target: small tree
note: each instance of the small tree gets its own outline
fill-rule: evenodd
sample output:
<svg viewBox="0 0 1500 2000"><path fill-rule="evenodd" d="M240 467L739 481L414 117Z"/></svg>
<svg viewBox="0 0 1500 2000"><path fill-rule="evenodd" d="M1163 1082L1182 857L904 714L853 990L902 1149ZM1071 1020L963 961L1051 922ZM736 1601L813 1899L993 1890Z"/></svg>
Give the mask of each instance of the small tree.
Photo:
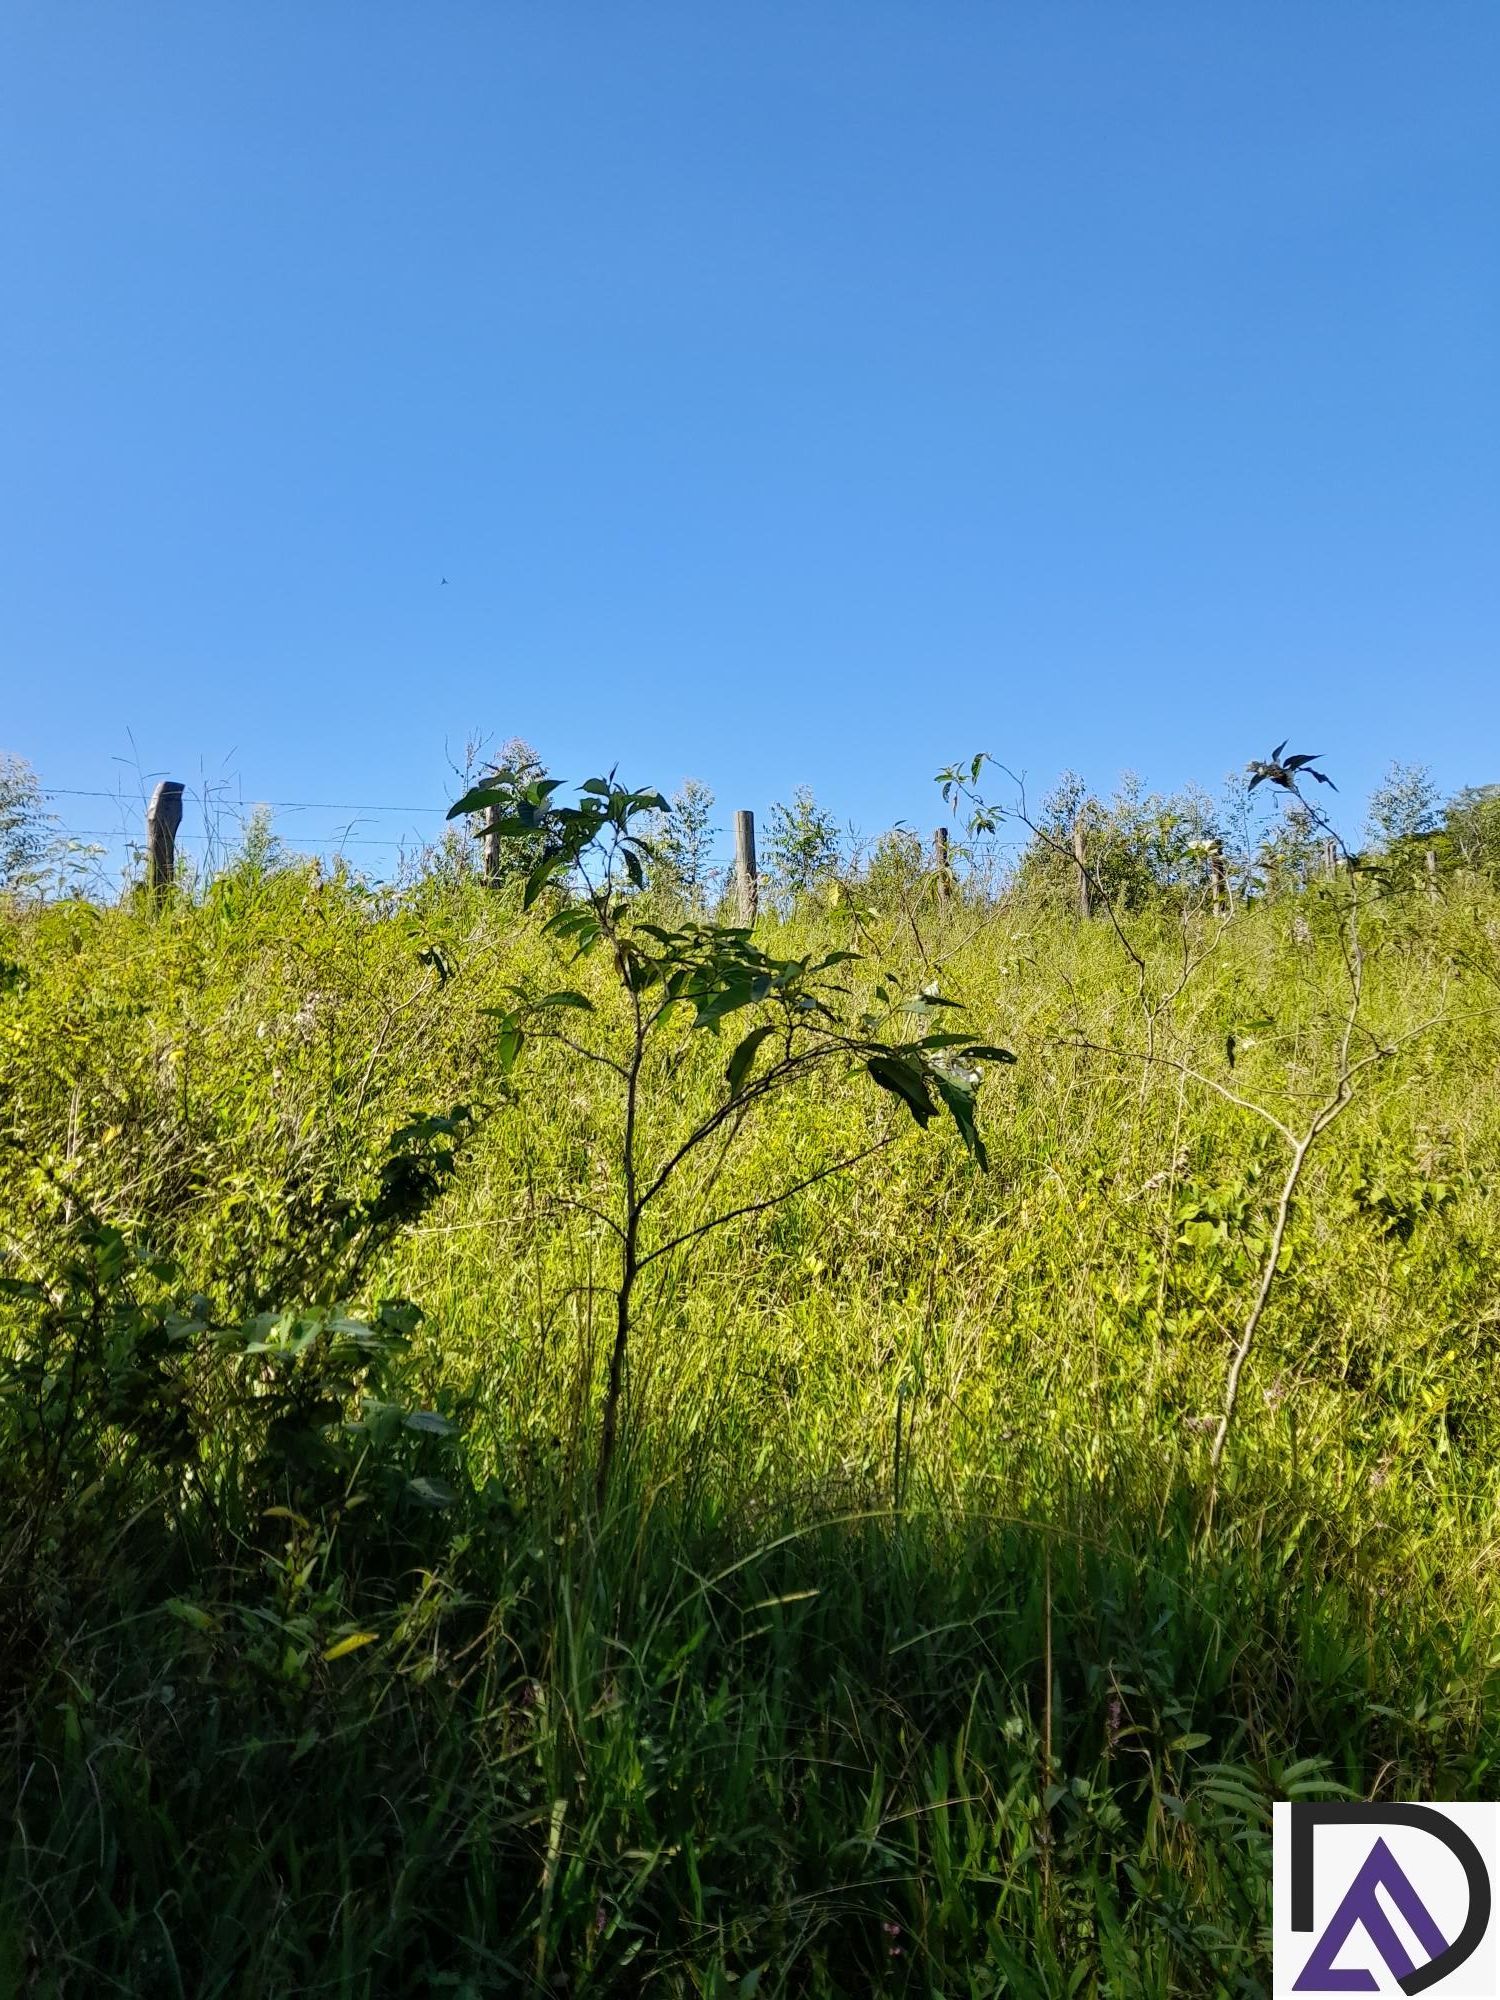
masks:
<svg viewBox="0 0 1500 2000"><path fill-rule="evenodd" d="M1443 823L1455 856L1462 866L1492 874L1500 873L1500 784L1487 784L1463 789L1450 800L1444 810Z"/></svg>
<svg viewBox="0 0 1500 2000"><path fill-rule="evenodd" d="M880 835L864 868L859 887L861 896L877 909L888 911L907 909L918 901L924 889L931 886L934 879L920 836L905 826L896 826Z"/></svg>
<svg viewBox="0 0 1500 2000"><path fill-rule="evenodd" d="M1367 832L1372 843L1382 854L1391 854L1436 832L1441 824L1439 791L1427 766L1396 761L1390 765L1380 786L1372 793L1369 803Z"/></svg>
<svg viewBox="0 0 1500 2000"><path fill-rule="evenodd" d="M809 786L796 787L789 804L779 802L772 807L764 855L766 871L779 904L785 909L833 875L840 864L841 848L837 824L832 815L819 806Z"/></svg>
<svg viewBox="0 0 1500 2000"><path fill-rule="evenodd" d="M716 830L712 823L714 793L699 780L688 777L674 795L669 808L652 822L648 838L655 857L654 885L676 896L690 911L701 914L711 901L715 875L711 851Z"/></svg>
<svg viewBox="0 0 1500 2000"><path fill-rule="evenodd" d="M1212 800L1192 786L1171 797L1146 792L1137 775L1126 771L1107 804L1093 796L1077 773L1065 772L1041 805L1037 828L1019 864L1021 885L1072 905L1078 894L1078 871L1074 847L1074 827L1081 829L1089 877L1120 911L1131 912L1160 904L1196 904L1209 889L1208 848L1219 836Z"/></svg>
<svg viewBox="0 0 1500 2000"><path fill-rule="evenodd" d="M288 864L284 844L274 829L272 810L267 804L255 805L245 822L234 864L238 871L251 878L266 878Z"/></svg>
<svg viewBox="0 0 1500 2000"><path fill-rule="evenodd" d="M1264 807L1245 770L1235 770L1225 776L1213 818L1221 831L1222 849L1236 899L1243 902L1249 899L1257 887L1257 858L1266 830L1267 821Z"/></svg>
<svg viewBox="0 0 1500 2000"><path fill-rule="evenodd" d="M1298 796L1288 804L1261 841L1255 860L1258 879L1267 895L1275 896L1304 889L1314 877L1326 848L1327 837L1315 812Z"/></svg>
<svg viewBox="0 0 1500 2000"><path fill-rule="evenodd" d="M799 1192L855 1166L891 1141L892 1133L755 1201L733 1205L675 1232L659 1219L668 1188L700 1166L710 1141L718 1141L716 1164L702 1174L702 1207L709 1207L723 1158L757 1111L818 1075L860 1070L925 1128L943 1110L980 1167L987 1163L977 1124L977 1099L984 1063L1013 1061L1008 1051L938 1027L941 1011L958 1005L931 986L908 998L877 981L870 1010L855 1011L837 974L858 955L847 951L778 960L756 947L748 929L696 921L669 928L648 919L644 899L626 892L643 888L651 856L646 830L669 807L659 792L624 788L611 776L587 780L573 805L555 803L560 781L542 777L524 787L479 785L458 800L449 817L498 809L497 834L527 854L541 849L524 882L523 911L543 903L543 933L608 966L621 1007L615 1025L578 991L508 988L496 1014L500 1064L511 1072L530 1040L546 1038L610 1078L619 1114L607 1208L587 1210L608 1227L616 1244L615 1329L608 1362L597 1473L597 1497L603 1501L619 1433L621 1401L641 1281L654 1264L736 1219L775 1208ZM723 1069L723 1086L710 1112L684 1111L679 1071L701 1035L717 1037L736 1014L741 1029Z"/></svg>
<svg viewBox="0 0 1500 2000"><path fill-rule="evenodd" d="M45 864L49 842L49 821L36 772L25 760L7 753L0 755L0 890L15 892L35 885Z"/></svg>
<svg viewBox="0 0 1500 2000"><path fill-rule="evenodd" d="M487 755L481 745L470 745L466 783L482 761L486 773L479 783L498 799L519 799L527 787L545 774L538 753L521 737L511 737ZM469 829L474 838L485 843L484 871L489 882L498 885L524 878L542 857L546 841L539 833L526 841L492 839L498 818L507 810L501 805L490 812L475 815Z"/></svg>

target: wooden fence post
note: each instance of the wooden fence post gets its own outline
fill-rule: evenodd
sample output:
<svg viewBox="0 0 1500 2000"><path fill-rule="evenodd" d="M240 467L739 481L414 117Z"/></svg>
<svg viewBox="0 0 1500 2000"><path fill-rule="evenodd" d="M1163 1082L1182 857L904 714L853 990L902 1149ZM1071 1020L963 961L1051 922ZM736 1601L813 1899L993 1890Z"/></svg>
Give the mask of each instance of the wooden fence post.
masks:
<svg viewBox="0 0 1500 2000"><path fill-rule="evenodd" d="M1232 907L1229 893L1227 872L1221 841L1215 838L1209 842L1208 853L1213 910L1216 916L1227 917L1231 912Z"/></svg>
<svg viewBox="0 0 1500 2000"><path fill-rule="evenodd" d="M949 833L946 826L939 826L934 833L934 865L936 876L937 892L940 903L946 905L950 900L952 884L949 849Z"/></svg>
<svg viewBox="0 0 1500 2000"><path fill-rule="evenodd" d="M158 905L163 901L175 878L175 843L183 812L184 784L174 781L162 781L156 785L147 808L145 830L147 887Z"/></svg>
<svg viewBox="0 0 1500 2000"><path fill-rule="evenodd" d="M1336 875L1338 866L1338 849L1335 841L1332 837L1325 839L1323 853L1325 874L1331 879Z"/></svg>
<svg viewBox="0 0 1500 2000"><path fill-rule="evenodd" d="M483 821L482 846L482 865L484 881L492 886L498 882L501 874L501 839L498 831L501 809L498 805L492 805L485 810Z"/></svg>
<svg viewBox="0 0 1500 2000"><path fill-rule="evenodd" d="M1079 915L1084 921L1092 917L1092 890L1087 868L1084 828L1082 814L1074 820L1072 835L1072 846L1077 878L1077 888Z"/></svg>
<svg viewBox="0 0 1500 2000"><path fill-rule="evenodd" d="M736 883L740 924L747 928L753 926L758 912L758 882L755 841L754 814L748 810L738 810L735 815Z"/></svg>
<svg viewBox="0 0 1500 2000"><path fill-rule="evenodd" d="M1436 850L1428 846L1424 855L1424 864L1428 894L1434 897L1438 896L1438 862Z"/></svg>

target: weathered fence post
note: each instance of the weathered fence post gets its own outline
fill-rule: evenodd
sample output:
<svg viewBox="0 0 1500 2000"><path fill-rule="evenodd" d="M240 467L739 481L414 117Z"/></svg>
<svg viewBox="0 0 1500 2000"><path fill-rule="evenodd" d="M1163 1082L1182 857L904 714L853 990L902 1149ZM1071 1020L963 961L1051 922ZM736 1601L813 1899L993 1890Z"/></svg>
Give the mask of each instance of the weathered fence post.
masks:
<svg viewBox="0 0 1500 2000"><path fill-rule="evenodd" d="M499 829L501 809L498 804L486 808L483 818L482 849L482 866L484 881L492 886L500 880L502 850Z"/></svg>
<svg viewBox="0 0 1500 2000"><path fill-rule="evenodd" d="M1228 917L1232 907L1229 893L1227 872L1221 840L1214 838L1209 841L1208 854L1213 911L1217 917Z"/></svg>
<svg viewBox="0 0 1500 2000"><path fill-rule="evenodd" d="M735 815L736 881L739 920L743 927L753 926L758 912L758 880L756 858L754 816L750 810L738 810Z"/></svg>
<svg viewBox="0 0 1500 2000"><path fill-rule="evenodd" d="M1338 851L1337 844L1332 837L1325 839L1323 848L1324 868L1326 874L1330 879L1336 875L1338 866Z"/></svg>
<svg viewBox="0 0 1500 2000"><path fill-rule="evenodd" d="M156 785L147 808L145 830L147 887L158 904L163 901L175 878L175 843L183 812L184 784L174 781L162 781Z"/></svg>
<svg viewBox="0 0 1500 2000"><path fill-rule="evenodd" d="M949 833L946 826L939 826L934 833L934 865L939 903L946 905L951 898L952 880L949 850Z"/></svg>
<svg viewBox="0 0 1500 2000"><path fill-rule="evenodd" d="M1434 898L1438 895L1438 863L1436 850L1428 846L1424 855L1427 893Z"/></svg>
<svg viewBox="0 0 1500 2000"><path fill-rule="evenodd" d="M1072 846L1077 878L1077 890L1079 914L1084 921L1092 917L1092 890L1087 868L1084 826L1081 814L1074 821L1072 833Z"/></svg>

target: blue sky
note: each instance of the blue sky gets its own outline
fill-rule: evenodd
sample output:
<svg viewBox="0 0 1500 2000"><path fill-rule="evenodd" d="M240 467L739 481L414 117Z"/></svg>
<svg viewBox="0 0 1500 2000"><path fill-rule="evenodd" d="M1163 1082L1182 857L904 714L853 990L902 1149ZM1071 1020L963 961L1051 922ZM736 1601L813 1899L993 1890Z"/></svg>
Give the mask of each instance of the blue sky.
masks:
<svg viewBox="0 0 1500 2000"><path fill-rule="evenodd" d="M1326 755L1351 817L1392 755L1428 762L1445 787L1499 778L1500 494L1500 13L1490 0L965 4L965 0L430 4L12 0L0 17L1 746L30 758L51 786L134 792L141 772L223 782L243 798L438 806L468 733L523 734L569 777L609 765L669 788L690 772L713 785L724 820L806 784L860 826L936 822L938 765L984 746L1045 785L1066 765L1105 788L1128 766L1158 786L1219 777L1283 736ZM431 823L387 813L355 829L373 841ZM290 816L285 830L319 840L350 814ZM75 826L109 809L63 800Z"/></svg>

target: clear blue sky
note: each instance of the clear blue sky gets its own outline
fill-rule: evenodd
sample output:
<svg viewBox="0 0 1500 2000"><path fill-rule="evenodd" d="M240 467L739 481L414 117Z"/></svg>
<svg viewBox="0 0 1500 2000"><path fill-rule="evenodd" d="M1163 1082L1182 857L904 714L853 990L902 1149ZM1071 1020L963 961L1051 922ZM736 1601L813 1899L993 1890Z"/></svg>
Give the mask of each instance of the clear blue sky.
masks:
<svg viewBox="0 0 1500 2000"><path fill-rule="evenodd" d="M452 749L474 728L526 735L562 774L709 781L723 809L766 806L801 781L864 828L937 819L931 774L954 754L985 746L1046 784L1065 765L1105 787L1128 765L1157 785L1219 777L1283 735L1325 754L1357 826L1364 794L1393 754L1429 762L1445 786L1500 778L1500 8L1491 0L1130 1L839 0L195 3L11 0L0 16L1 741L61 787L134 787L135 774L229 776L247 799L442 803Z"/></svg>

